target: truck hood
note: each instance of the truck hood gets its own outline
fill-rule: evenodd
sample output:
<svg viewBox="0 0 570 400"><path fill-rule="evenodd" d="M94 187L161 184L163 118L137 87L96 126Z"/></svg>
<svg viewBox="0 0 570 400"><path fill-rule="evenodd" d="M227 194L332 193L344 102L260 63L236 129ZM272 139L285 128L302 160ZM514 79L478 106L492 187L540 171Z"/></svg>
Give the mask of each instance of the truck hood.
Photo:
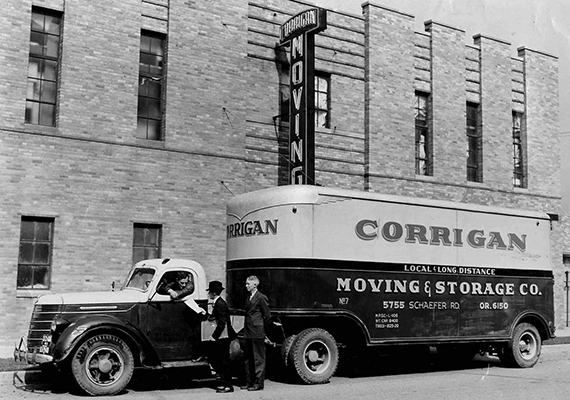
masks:
<svg viewBox="0 0 570 400"><path fill-rule="evenodd" d="M39 297L36 304L45 305L81 304L101 304L136 303L145 302L148 298L148 293L141 292L136 290L120 290L122 291L111 292L107 291L101 292L84 292L47 294Z"/></svg>

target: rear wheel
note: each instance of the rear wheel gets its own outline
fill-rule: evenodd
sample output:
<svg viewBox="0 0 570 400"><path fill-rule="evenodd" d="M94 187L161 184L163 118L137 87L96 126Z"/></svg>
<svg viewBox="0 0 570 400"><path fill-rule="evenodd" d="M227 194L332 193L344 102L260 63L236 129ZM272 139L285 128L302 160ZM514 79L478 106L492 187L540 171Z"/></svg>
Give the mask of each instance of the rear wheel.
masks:
<svg viewBox="0 0 570 400"><path fill-rule="evenodd" d="M78 386L88 394L97 396L104 395L113 395L118 393L124 389L131 379L134 369L134 359L131 351L125 342L120 338L116 336L108 334L101 334L93 337L81 344L75 352L71 361L71 372L74 379Z"/></svg>
<svg viewBox="0 0 570 400"><path fill-rule="evenodd" d="M501 360L506 364L513 367L528 368L534 366L538 361L541 351L541 338L536 327L528 323L518 324L509 343L505 346L501 355Z"/></svg>
<svg viewBox="0 0 570 400"><path fill-rule="evenodd" d="M290 352L290 357L294 368L298 376L305 382L311 384L327 383L337 369L339 356L338 349L335 339L325 330L318 328L311 328L300 332L292 344Z"/></svg>

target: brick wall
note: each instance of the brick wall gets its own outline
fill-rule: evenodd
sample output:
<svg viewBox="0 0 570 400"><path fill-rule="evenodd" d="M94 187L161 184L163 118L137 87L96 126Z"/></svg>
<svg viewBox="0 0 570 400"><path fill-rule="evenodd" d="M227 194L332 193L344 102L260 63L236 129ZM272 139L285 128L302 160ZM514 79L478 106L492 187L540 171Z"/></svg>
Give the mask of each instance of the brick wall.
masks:
<svg viewBox="0 0 570 400"><path fill-rule="evenodd" d="M120 284L131 264L133 222L163 225L162 256L193 258L204 265L209 278L225 280L225 202L234 194L287 183L288 125L279 118L279 72L287 56L279 45L278 28L285 20L314 4L296 0L189 2L181 0L133 0L117 1L6 0L0 20L11 29L4 30L0 56L5 61L0 76L0 150L0 187L4 188L0 216L4 222L0 238L0 310L11 324L0 327L0 356L8 356L17 336L26 332L35 293L16 292L16 279L21 215L48 216L55 219L52 280L53 291L109 290L112 281ZM465 45L464 30L428 20L425 32L413 32L414 16L366 2L363 17L329 10L327 30L316 36L316 69L331 75L331 128L316 130L316 180L321 185L560 213L559 158L557 132L557 59L552 56L523 47L514 59L507 42L478 34L473 44ZM31 4L64 12L58 127L41 127L24 124ZM138 63L141 28L168 35L164 142L136 139ZM433 177L415 176L413 99L415 89L432 95ZM483 183L466 183L465 101L481 103L483 142ZM526 112L528 189L512 189L511 109ZM561 258L568 237L567 218L553 224L553 266L556 276L556 314L559 327L563 322L564 300Z"/></svg>

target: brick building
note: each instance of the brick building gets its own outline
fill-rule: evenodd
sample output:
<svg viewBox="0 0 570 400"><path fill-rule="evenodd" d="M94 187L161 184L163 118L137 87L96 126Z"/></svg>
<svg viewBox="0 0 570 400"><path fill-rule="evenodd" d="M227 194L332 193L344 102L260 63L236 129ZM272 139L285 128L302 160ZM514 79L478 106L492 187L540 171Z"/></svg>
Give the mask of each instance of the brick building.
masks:
<svg viewBox="0 0 570 400"><path fill-rule="evenodd" d="M0 327L0 356L9 356L15 340L26 331L34 298L45 292L107 290L120 284L134 260L154 256L190 258L203 264L210 278L223 280L225 255L225 202L234 194L287 183L287 54L278 44L280 25L293 15L315 5L297 0L190 2L179 0L76 0L4 0L0 21L8 28L1 34L0 147L3 228L0 237L0 311L7 322ZM533 210L560 215L557 73L557 57L523 47L513 58L510 43L478 34L468 46L464 31L433 20L425 23L425 32L414 32L414 16L365 2L362 16L328 11L328 28L316 37L317 122L315 151L316 181L321 185ZM556 311L558 327L565 323L562 222L552 221L553 265L556 276Z"/></svg>

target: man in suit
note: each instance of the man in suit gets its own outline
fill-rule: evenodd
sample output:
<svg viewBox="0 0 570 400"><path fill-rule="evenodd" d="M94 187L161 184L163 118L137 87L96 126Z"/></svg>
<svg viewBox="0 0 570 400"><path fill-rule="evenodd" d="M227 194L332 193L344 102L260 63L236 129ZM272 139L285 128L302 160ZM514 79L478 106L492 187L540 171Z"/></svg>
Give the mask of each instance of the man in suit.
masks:
<svg viewBox="0 0 570 400"><path fill-rule="evenodd" d="M219 385L216 391L218 393L229 393L234 391L231 381L230 362L230 344L231 340L237 337L231 323L229 308L225 300L220 296L224 288L221 282L217 281L209 281L208 293L211 300L212 298L212 312L208 319L215 322L216 326L209 339L212 341L208 355L208 360L216 372L219 376ZM227 327L227 336L221 337Z"/></svg>
<svg viewBox="0 0 570 400"><path fill-rule="evenodd" d="M271 317L267 297L257 289L260 282L258 277L254 276L249 276L246 281L246 288L249 294L245 304L245 321L244 332L245 346L244 355L246 378L247 386L243 387L250 391L263 390L264 384L266 360L266 351L265 344L266 328L268 325Z"/></svg>

